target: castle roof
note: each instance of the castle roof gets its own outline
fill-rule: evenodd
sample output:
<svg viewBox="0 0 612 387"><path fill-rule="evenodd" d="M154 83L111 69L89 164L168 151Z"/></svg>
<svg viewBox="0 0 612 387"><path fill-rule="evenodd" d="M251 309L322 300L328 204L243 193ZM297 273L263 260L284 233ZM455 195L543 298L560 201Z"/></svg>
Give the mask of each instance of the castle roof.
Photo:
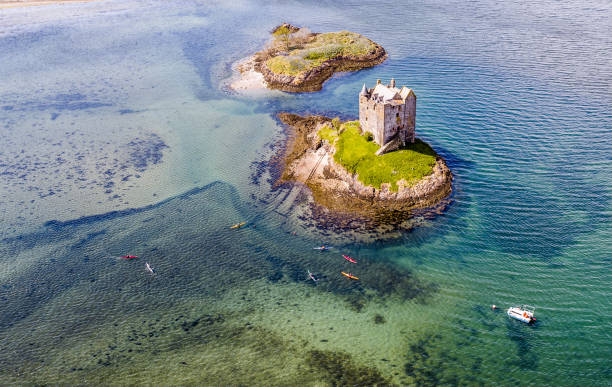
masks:
<svg viewBox="0 0 612 387"><path fill-rule="evenodd" d="M389 87L382 84L377 84L372 93L372 98L379 97L383 102L387 102L391 101L395 99L403 99L400 95L400 90L394 87Z"/></svg>
<svg viewBox="0 0 612 387"><path fill-rule="evenodd" d="M367 95L367 89L365 83L364 83L360 93L360 95Z"/></svg>
<svg viewBox="0 0 612 387"><path fill-rule="evenodd" d="M405 100L411 93L414 97L415 95L415 94L413 90L405 86L404 85L400 91L400 94L401 98Z"/></svg>

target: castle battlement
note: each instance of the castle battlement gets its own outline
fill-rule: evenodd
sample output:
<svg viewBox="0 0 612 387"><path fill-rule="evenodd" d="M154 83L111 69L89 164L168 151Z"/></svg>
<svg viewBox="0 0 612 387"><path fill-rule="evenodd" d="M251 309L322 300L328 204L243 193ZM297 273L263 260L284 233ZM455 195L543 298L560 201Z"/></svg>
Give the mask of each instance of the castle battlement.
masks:
<svg viewBox="0 0 612 387"><path fill-rule="evenodd" d="M404 86L400 89L395 87L395 81L393 78L389 85L384 85L378 80L375 88L367 89L365 83L359 95L359 120L362 132L372 132L375 142L381 146L381 154L408 142L413 143L415 139L416 96L412 90ZM393 147L385 146L394 141Z"/></svg>

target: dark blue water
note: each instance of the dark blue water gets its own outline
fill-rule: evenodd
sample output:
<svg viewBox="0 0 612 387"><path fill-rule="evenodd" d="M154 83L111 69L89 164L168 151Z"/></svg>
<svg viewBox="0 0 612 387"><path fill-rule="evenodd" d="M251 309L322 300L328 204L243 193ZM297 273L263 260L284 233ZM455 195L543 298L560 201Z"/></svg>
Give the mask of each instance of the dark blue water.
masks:
<svg viewBox="0 0 612 387"><path fill-rule="evenodd" d="M380 382L411 385L478 384L609 385L612 332L610 298L612 115L611 5L604 1L581 5L556 3L422 2L407 4L369 2L241 2L229 4L100 1L93 3L0 10L0 208L3 238L0 249L0 384L58 384L353 385ZM417 134L443 155L456 178L450 205L441 216L419 218L415 230L378 242L353 241L353 233L337 233L308 220L307 197L293 197L289 187L272 188L266 161L277 152L285 133L273 117L279 110L356 118L360 86L391 78L414 89L418 97ZM284 20L320 32L346 29L363 34L386 47L390 58L378 67L335 77L319 92L299 96L275 92L249 97L225 91L233 62L261 48L272 28ZM492 303L504 308L519 302L535 305L538 323L528 327L490 309ZM311 248L332 241L338 250L323 254ZM338 274L351 269L361 280L351 283ZM356 267L344 262L340 252L359 258ZM229 224L248 221L245 229L229 230ZM140 256L129 263L117 258L128 253ZM155 276L145 272L144 261L157 268ZM316 285L306 277L310 270L321 279Z"/></svg>

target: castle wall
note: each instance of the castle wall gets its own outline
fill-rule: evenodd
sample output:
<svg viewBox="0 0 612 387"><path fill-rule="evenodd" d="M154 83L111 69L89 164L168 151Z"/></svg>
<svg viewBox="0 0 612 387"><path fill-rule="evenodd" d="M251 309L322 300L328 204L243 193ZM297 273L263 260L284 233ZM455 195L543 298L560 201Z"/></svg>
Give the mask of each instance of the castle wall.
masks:
<svg viewBox="0 0 612 387"><path fill-rule="evenodd" d="M406 97L405 103L394 101L386 103L378 103L364 95L359 95L359 121L363 132L372 132L375 142L382 146L391 140L396 136L404 143L413 143L415 139L416 97L412 92Z"/></svg>
<svg viewBox="0 0 612 387"><path fill-rule="evenodd" d="M413 143L415 140L416 109L416 97L414 94L410 94L406 99L404 114L405 129L404 130L404 138L402 138L402 141Z"/></svg>
<svg viewBox="0 0 612 387"><path fill-rule="evenodd" d="M382 138L381 146L391 140L397 135L402 142L403 143L413 143L415 139L416 97L413 95L409 95L405 104L395 104L391 103L384 105L385 109L384 122L384 134Z"/></svg>
<svg viewBox="0 0 612 387"><path fill-rule="evenodd" d="M380 144L381 146L385 144L389 141L396 136L402 126L403 120L404 119L403 112L403 105L385 104L384 107L384 116L382 121L384 126L383 131L383 140Z"/></svg>
<svg viewBox="0 0 612 387"><path fill-rule="evenodd" d="M374 104L375 108L374 109L375 131L374 136L376 141L379 145L383 143L384 139L384 124L383 126L384 118L384 105L380 104Z"/></svg>
<svg viewBox="0 0 612 387"><path fill-rule="evenodd" d="M370 131L369 126L371 119L368 115L368 111L369 99L363 95L359 95L359 118L360 126L363 132Z"/></svg>
<svg viewBox="0 0 612 387"><path fill-rule="evenodd" d="M380 144L383 139L383 127L382 123L384 116L384 110L382 105L378 104L364 96L360 96L359 113L359 119L362 132L372 132L375 141Z"/></svg>

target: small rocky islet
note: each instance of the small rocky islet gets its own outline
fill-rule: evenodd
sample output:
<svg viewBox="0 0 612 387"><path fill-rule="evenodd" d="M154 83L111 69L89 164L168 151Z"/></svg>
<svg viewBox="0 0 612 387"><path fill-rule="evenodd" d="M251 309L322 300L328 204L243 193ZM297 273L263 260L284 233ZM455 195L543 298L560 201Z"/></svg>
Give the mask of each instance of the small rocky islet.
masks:
<svg viewBox="0 0 612 387"><path fill-rule="evenodd" d="M278 118L291 129L290 141L287 145L281 182L293 181L302 183L309 187L316 203L336 212L379 218L384 214L395 213L401 216L409 215L412 210L435 206L452 192L452 174L445 162L429 145L415 136L416 97L410 88L397 89L393 80L388 86L378 82L374 88L368 89L364 86L359 94L360 106L359 120L342 122L337 118L333 119L322 116L301 116L289 113L279 113Z"/></svg>
<svg viewBox="0 0 612 387"><path fill-rule="evenodd" d="M387 54L383 47L369 39L357 33L346 31L323 33L314 33L306 28L300 28L287 23L283 23L272 31L272 37L266 48L254 54L238 65L238 69L244 79L253 74L263 76L264 87L290 92L313 92L321 90L324 82L330 78L334 73L344 71L354 71L374 66L381 63L387 58Z"/></svg>

